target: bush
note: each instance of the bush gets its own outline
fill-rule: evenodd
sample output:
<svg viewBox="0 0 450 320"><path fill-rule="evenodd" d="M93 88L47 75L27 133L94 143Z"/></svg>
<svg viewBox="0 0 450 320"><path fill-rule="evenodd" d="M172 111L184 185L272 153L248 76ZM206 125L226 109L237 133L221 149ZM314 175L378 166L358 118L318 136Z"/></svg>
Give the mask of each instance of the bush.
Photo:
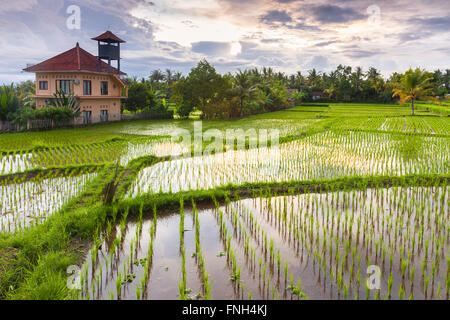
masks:
<svg viewBox="0 0 450 320"><path fill-rule="evenodd" d="M173 110L168 110L161 102L154 107L146 110L144 110L144 113L149 115L150 118L155 119L173 119L174 115L174 114Z"/></svg>
<svg viewBox="0 0 450 320"><path fill-rule="evenodd" d="M57 121L73 119L76 115L74 114L73 110L67 107L63 107L61 108L49 106L45 106L37 110L35 110L35 118L38 119L49 119Z"/></svg>

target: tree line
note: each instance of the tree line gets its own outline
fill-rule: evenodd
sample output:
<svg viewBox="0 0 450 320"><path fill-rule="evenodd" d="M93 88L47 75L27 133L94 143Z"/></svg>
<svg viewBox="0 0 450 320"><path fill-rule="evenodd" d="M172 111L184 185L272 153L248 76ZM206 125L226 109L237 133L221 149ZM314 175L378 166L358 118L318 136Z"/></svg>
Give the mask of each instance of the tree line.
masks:
<svg viewBox="0 0 450 320"><path fill-rule="evenodd" d="M188 117L191 112L198 110L204 118L237 118L255 114L279 110L294 104L317 101L318 96L323 102L343 102L404 103L419 100L440 100L450 93L450 69L431 72L421 69L410 69L403 73L393 73L389 78L384 78L379 70L372 67L365 71L360 67L354 68L341 65L329 73L321 72L313 69L304 74L300 72L289 75L282 72L276 72L271 68L238 70L235 74L228 73L223 75L219 74L214 67L204 59L185 76L167 69L165 73L158 70L153 71L148 79L129 79L129 98L124 105L124 109L135 112L154 107L153 100L144 96L155 95L166 101L170 101L176 114L182 118ZM168 103L163 105L168 109Z"/></svg>
<svg viewBox="0 0 450 320"><path fill-rule="evenodd" d="M127 78L128 90L128 98L123 101L122 107L124 112L138 113L147 113L151 119L172 119L175 113L179 118L187 118L193 112L197 112L204 118L238 118L250 115L284 109L290 106L313 101L318 97L325 102L347 102L410 103L414 115L414 102L418 100L434 101L438 102L450 93L450 69L431 72L421 69L410 69L403 73L394 73L385 79L379 70L372 67L365 71L360 67L353 68L349 66L340 65L334 70L328 73L313 69L304 74L300 71L290 75L267 67L239 70L233 74L220 74L207 60L202 60L185 76L179 72L154 70L147 79ZM34 97L36 90L34 81L26 81L18 84L0 86L0 120L22 123L29 119L69 119L79 115L79 106L76 102L76 97L63 95L56 93L47 106L36 111Z"/></svg>

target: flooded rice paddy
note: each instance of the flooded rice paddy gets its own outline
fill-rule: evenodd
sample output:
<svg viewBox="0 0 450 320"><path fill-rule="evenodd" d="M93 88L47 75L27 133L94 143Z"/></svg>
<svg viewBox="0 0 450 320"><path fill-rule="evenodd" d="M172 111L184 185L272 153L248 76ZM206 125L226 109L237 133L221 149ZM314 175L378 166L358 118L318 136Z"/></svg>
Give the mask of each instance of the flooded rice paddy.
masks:
<svg viewBox="0 0 450 320"><path fill-rule="evenodd" d="M398 176L414 174L448 174L450 170L450 144L448 139L421 137L414 141L415 150L408 149L403 139L395 139L387 134L360 132L351 132L347 134L326 132L288 143L280 144L278 148L256 148L248 150L232 150L222 153L197 157L176 159L160 163L142 170L133 185L128 196L134 197L142 193L174 192L214 188L222 185L265 182L299 181L321 179L329 179L347 176L393 175Z"/></svg>
<svg viewBox="0 0 450 320"><path fill-rule="evenodd" d="M71 177L62 177L43 179L38 177L30 181L25 182L9 183L4 182L0 184L0 232L13 232L24 229L29 226L38 224L44 221L49 216L60 210L69 200L79 195L84 191L86 186L90 182L96 177L97 173L89 173L83 175Z"/></svg>
<svg viewBox="0 0 450 320"><path fill-rule="evenodd" d="M448 299L450 282L450 236L449 185L440 185L433 187L412 187L370 188L364 191L333 191L318 193L276 195L267 192L248 199L227 199L223 204L212 199L210 205L196 207L195 203L172 213L142 212L139 219L127 219L126 215L114 224L109 223L101 238L96 240L84 264L80 297L86 299L326 299ZM380 272L379 287L367 287L368 265Z"/></svg>

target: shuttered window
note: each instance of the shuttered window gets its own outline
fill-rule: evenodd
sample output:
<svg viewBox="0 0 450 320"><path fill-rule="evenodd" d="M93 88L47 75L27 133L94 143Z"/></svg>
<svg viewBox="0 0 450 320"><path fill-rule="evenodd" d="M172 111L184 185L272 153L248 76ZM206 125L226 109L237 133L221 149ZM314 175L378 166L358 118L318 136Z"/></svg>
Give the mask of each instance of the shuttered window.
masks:
<svg viewBox="0 0 450 320"><path fill-rule="evenodd" d="M90 95L92 94L91 81L89 80L84 80L83 83L83 94L86 95Z"/></svg>
<svg viewBox="0 0 450 320"><path fill-rule="evenodd" d="M56 83L57 91L62 91L66 94L70 94L71 92L71 80L57 80Z"/></svg>

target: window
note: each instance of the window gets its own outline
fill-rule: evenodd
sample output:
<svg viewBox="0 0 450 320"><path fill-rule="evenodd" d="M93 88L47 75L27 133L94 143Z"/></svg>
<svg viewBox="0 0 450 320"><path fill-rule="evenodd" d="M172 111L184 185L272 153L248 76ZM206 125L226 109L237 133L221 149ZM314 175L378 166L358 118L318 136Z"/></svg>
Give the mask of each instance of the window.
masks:
<svg viewBox="0 0 450 320"><path fill-rule="evenodd" d="M48 90L48 81L39 81L39 90Z"/></svg>
<svg viewBox="0 0 450 320"><path fill-rule="evenodd" d="M70 94L71 92L71 81L69 80L57 80L57 90L61 90L62 91L66 94Z"/></svg>
<svg viewBox="0 0 450 320"><path fill-rule="evenodd" d="M91 85L91 81L89 80L84 80L83 83L83 94L86 95L91 95L92 93Z"/></svg>
<svg viewBox="0 0 450 320"><path fill-rule="evenodd" d="M108 95L108 82L106 81L102 81L101 84L101 95Z"/></svg>
<svg viewBox="0 0 450 320"><path fill-rule="evenodd" d="M100 119L103 123L104 122L108 121L108 111L106 110L101 110L100 113Z"/></svg>

